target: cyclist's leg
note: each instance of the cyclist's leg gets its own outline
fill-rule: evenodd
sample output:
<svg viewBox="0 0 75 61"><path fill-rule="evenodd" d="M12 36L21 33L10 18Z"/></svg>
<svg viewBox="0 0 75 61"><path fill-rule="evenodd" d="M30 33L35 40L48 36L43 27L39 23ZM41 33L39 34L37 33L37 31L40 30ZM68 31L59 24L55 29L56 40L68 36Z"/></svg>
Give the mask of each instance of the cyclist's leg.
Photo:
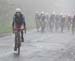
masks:
<svg viewBox="0 0 75 61"><path fill-rule="evenodd" d="M21 31L21 36L22 42L24 42L23 31Z"/></svg>

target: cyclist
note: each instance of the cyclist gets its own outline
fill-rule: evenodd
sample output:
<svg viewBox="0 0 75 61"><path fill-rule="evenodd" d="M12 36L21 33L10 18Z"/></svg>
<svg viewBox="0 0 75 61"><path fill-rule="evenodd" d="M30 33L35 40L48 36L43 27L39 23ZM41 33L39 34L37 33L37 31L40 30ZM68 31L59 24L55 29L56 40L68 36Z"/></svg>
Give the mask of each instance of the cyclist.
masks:
<svg viewBox="0 0 75 61"><path fill-rule="evenodd" d="M68 31L69 29L70 31L72 19L70 15L68 15L67 18L66 23Z"/></svg>
<svg viewBox="0 0 75 61"><path fill-rule="evenodd" d="M75 14L72 21L72 32L74 35L75 29Z"/></svg>
<svg viewBox="0 0 75 61"><path fill-rule="evenodd" d="M41 13L41 20L40 18L41 26L41 32L44 32L45 30L45 14L43 10Z"/></svg>
<svg viewBox="0 0 75 61"><path fill-rule="evenodd" d="M59 25L60 17L59 15L56 15L55 20L55 27L56 33L59 29Z"/></svg>
<svg viewBox="0 0 75 61"><path fill-rule="evenodd" d="M40 15L38 11L36 11L35 16L36 26L37 32L39 32L40 26Z"/></svg>
<svg viewBox="0 0 75 61"><path fill-rule="evenodd" d="M50 31L53 32L55 21L55 15L56 17L55 12L54 10L49 19L49 23Z"/></svg>
<svg viewBox="0 0 75 61"><path fill-rule="evenodd" d="M14 14L12 25L13 31L14 34L16 28L17 31L19 27L19 29L23 28L25 31L26 34L26 26L25 19L22 13L21 14L21 10L22 9L18 8L16 10L15 16ZM21 32L21 36L22 42L24 42L23 33L23 29ZM16 45L16 34L15 37L15 46L14 50L16 51L17 50Z"/></svg>
<svg viewBox="0 0 75 61"><path fill-rule="evenodd" d="M61 13L60 20L60 24L61 32L63 32L65 24L65 15L64 17L63 13Z"/></svg>

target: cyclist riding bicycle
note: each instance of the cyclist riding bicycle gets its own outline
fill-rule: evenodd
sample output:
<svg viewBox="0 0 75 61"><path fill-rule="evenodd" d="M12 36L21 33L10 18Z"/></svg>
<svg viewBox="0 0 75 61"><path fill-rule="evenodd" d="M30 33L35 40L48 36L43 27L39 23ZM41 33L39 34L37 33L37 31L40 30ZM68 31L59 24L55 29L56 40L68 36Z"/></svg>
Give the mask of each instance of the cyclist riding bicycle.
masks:
<svg viewBox="0 0 75 61"><path fill-rule="evenodd" d="M72 32L74 35L75 32L75 14L72 20Z"/></svg>
<svg viewBox="0 0 75 61"><path fill-rule="evenodd" d="M15 16L14 14L12 25L13 33L15 33L15 31L21 31L21 38L22 42L24 42L23 31L24 29L26 34L26 26L25 19L22 13L21 14L21 10L22 9L18 8L16 10ZM16 34L15 37L15 46L14 50L16 51L17 50L16 47Z"/></svg>

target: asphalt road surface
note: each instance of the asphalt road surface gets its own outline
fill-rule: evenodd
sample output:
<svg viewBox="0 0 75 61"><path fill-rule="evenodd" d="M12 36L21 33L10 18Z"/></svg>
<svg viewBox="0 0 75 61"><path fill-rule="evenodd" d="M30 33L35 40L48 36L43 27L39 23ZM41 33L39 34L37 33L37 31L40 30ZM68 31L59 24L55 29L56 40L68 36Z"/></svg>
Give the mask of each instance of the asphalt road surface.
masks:
<svg viewBox="0 0 75 61"><path fill-rule="evenodd" d="M75 45L75 36L74 36L69 32L59 33L61 32L55 33L57 32L52 33L48 32L44 33L34 31L30 31L32 32L28 32L25 36L24 34L25 41L26 42L22 43L21 52L20 56L17 55L17 52L14 52L13 47L14 49L14 35L11 34L10 36L2 37L0 39L0 61L74 61L75 59L75 54L74 56L75 52L73 51L75 51L74 47L75 47L74 43Z"/></svg>

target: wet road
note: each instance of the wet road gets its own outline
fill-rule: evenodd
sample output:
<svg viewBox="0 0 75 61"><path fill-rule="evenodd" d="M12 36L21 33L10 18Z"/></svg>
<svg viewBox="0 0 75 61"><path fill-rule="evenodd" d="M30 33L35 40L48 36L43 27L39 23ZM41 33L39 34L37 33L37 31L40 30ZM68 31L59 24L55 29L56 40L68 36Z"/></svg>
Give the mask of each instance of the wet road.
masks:
<svg viewBox="0 0 75 61"><path fill-rule="evenodd" d="M61 32L57 33L49 33L51 32L42 33L34 31L33 31L31 32L30 32L25 35L24 34L25 40L25 41L26 42L22 43L21 51L21 55L19 57L16 53L16 52L13 51L14 45L14 35L7 36L2 38L0 38L0 61L74 61L74 54L72 53L75 53L73 48L73 50L72 51L71 47L74 47L74 42L75 44L74 39L75 41L75 36L74 36L69 32L59 33ZM69 54L70 53L72 54Z"/></svg>

